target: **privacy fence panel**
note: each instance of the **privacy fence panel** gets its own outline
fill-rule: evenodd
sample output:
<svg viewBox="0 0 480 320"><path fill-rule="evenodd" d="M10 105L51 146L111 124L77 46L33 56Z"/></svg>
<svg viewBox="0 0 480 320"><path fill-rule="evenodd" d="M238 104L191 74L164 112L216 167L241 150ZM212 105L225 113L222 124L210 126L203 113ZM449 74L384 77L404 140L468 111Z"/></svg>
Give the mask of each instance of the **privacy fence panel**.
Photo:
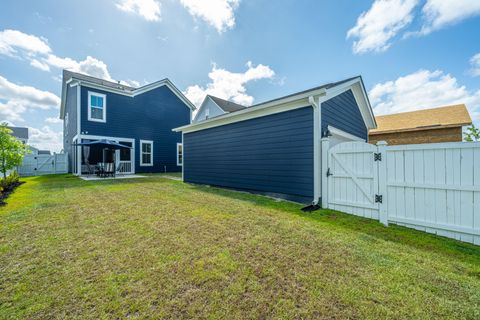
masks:
<svg viewBox="0 0 480 320"><path fill-rule="evenodd" d="M328 151L328 172L333 175L328 177L327 203L329 208L349 213L381 220L384 224L393 223L455 239L480 245L480 143L451 143L391 146L380 145L376 146L361 142L349 142L334 147ZM358 192L363 193L359 185L373 194L376 189L376 203L372 203L374 198L359 198ZM378 206L379 211L370 211L372 215L366 214L365 206ZM379 174L376 180L371 173L376 170ZM369 154L360 152L358 150L369 150Z"/></svg>
<svg viewBox="0 0 480 320"><path fill-rule="evenodd" d="M22 165L17 168L18 173L22 176L32 176L52 174L60 174L68 172L68 155L63 153L59 154L47 155L35 155L31 154L25 156Z"/></svg>
<svg viewBox="0 0 480 320"><path fill-rule="evenodd" d="M386 148L387 167L387 209L389 221L428 232L480 245L480 143L445 143L441 144L407 145L391 146Z"/></svg>

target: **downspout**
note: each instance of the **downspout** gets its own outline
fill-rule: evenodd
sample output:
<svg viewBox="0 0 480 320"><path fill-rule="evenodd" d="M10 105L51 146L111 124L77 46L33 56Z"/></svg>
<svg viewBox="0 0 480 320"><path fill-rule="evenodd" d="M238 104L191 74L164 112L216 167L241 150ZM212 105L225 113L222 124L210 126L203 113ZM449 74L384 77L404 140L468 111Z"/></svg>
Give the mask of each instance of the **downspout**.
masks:
<svg viewBox="0 0 480 320"><path fill-rule="evenodd" d="M314 138L313 136L314 144L313 149L314 163L313 167L314 183L314 190L312 206L316 208L318 207L321 195L320 176L320 131L320 105L313 96L309 96L308 101L313 107L314 127Z"/></svg>

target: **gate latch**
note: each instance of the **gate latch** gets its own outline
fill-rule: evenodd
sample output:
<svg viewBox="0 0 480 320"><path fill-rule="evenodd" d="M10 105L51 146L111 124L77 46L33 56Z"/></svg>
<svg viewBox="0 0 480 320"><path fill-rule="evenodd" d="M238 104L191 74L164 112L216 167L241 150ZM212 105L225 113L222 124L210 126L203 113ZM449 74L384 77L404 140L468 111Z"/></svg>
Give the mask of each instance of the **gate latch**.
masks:
<svg viewBox="0 0 480 320"><path fill-rule="evenodd" d="M326 174L327 178L328 178L328 177L333 175L330 170L330 169L329 167Z"/></svg>
<svg viewBox="0 0 480 320"><path fill-rule="evenodd" d="M382 154L380 153L374 153L374 161L382 161Z"/></svg>
<svg viewBox="0 0 480 320"><path fill-rule="evenodd" d="M375 203L382 203L383 201L383 196L381 195L375 195Z"/></svg>

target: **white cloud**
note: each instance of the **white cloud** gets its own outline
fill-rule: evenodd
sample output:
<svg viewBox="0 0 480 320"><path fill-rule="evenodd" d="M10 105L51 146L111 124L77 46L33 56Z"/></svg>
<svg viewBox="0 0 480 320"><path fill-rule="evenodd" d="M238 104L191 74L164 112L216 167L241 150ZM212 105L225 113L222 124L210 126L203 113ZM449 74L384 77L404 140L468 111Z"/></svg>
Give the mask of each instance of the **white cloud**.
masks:
<svg viewBox="0 0 480 320"><path fill-rule="evenodd" d="M53 117L49 117L45 119L46 124L47 123L54 124L59 124L63 123L63 120L59 119L61 118Z"/></svg>
<svg viewBox="0 0 480 320"><path fill-rule="evenodd" d="M195 85L188 87L184 93L196 106L200 106L206 95L209 94L247 106L253 104L254 98L246 93L246 88L245 86L248 82L263 79L270 79L274 77L275 73L270 67L261 64L254 66L250 61L246 65L248 69L243 73L235 73L222 69L217 68L215 64L213 65L212 70L208 75L211 81L206 87Z"/></svg>
<svg viewBox="0 0 480 320"><path fill-rule="evenodd" d="M420 34L427 34L431 32L456 23L467 18L480 15L480 0L428 0L422 10L424 19L425 21Z"/></svg>
<svg viewBox="0 0 480 320"><path fill-rule="evenodd" d="M50 72L51 68L66 69L76 72L111 81L115 81L111 76L106 63L89 55L85 59L80 61L67 57L62 58L54 54L48 44L46 39L40 38L33 35L26 34L16 30L6 30L0 33L0 54L15 57L29 61L30 65L40 70ZM133 80L127 80L121 82L133 86L140 84Z"/></svg>
<svg viewBox="0 0 480 320"><path fill-rule="evenodd" d="M40 129L32 127L29 127L29 139L28 144L33 146L39 149L48 150L55 152L59 152L62 148L63 142L63 132L61 131L52 130L49 126L45 126Z"/></svg>
<svg viewBox="0 0 480 320"><path fill-rule="evenodd" d="M5 103L0 102L0 119L2 119L0 122L4 122L5 120L8 122L14 121L15 122L23 122L25 121L22 116L22 114L26 111L26 107L25 104L19 101L14 100L10 100Z"/></svg>
<svg viewBox="0 0 480 320"><path fill-rule="evenodd" d="M0 54L12 56L19 53L19 49L25 52L41 54L47 54L52 51L46 40L33 35L29 35L21 32L17 30L10 30L8 29L0 32Z"/></svg>
<svg viewBox="0 0 480 320"><path fill-rule="evenodd" d="M374 111L377 115L411 111L447 105L464 103L468 107L472 117L476 121L480 121L480 90L473 92L458 83L456 78L439 70L435 71L424 70L420 70L411 74L399 78L395 80L377 84L370 90L369 95Z"/></svg>
<svg viewBox="0 0 480 320"><path fill-rule="evenodd" d="M159 21L161 18L161 5L158 1L154 0L120 0L116 5L118 9L127 12L136 14L142 16L145 20L150 21Z"/></svg>
<svg viewBox="0 0 480 320"><path fill-rule="evenodd" d="M475 54L470 60L471 66L472 66L471 70L471 74L474 76L480 76L480 53Z"/></svg>
<svg viewBox="0 0 480 320"><path fill-rule="evenodd" d="M391 39L395 37L399 32L410 24L414 18L413 11L419 0L376 0L368 11L362 13L358 19L356 25L348 31L347 38L355 38L353 49L354 53L358 54L373 51L379 52L387 50L391 44Z"/></svg>
<svg viewBox="0 0 480 320"><path fill-rule="evenodd" d="M32 59L30 62L30 65L43 71L50 71L50 66L48 64L41 62L40 61L36 59Z"/></svg>
<svg viewBox="0 0 480 320"><path fill-rule="evenodd" d="M43 110L54 109L58 109L60 102L60 98L51 92L40 90L30 86L19 85L11 82L0 75L0 116L9 121L24 121L22 116L28 109L39 109Z"/></svg>
<svg viewBox="0 0 480 320"><path fill-rule="evenodd" d="M140 87L140 82L135 80L127 79L128 80L124 80L120 81L121 84L126 85L131 87L136 88Z"/></svg>
<svg viewBox="0 0 480 320"><path fill-rule="evenodd" d="M235 21L234 11L238 6L241 0L207 0L209 1L201 0L180 0L181 4L186 8L192 16L201 18L202 19L214 27L220 33L225 31L234 27Z"/></svg>
<svg viewBox="0 0 480 320"><path fill-rule="evenodd" d="M108 70L108 66L102 61L92 57L88 55L85 60L81 61L77 61L70 58L60 58L54 55L50 54L46 59L46 63L57 68L63 69L67 69L71 71L86 74L94 77L101 78L107 80L114 81L111 76Z"/></svg>

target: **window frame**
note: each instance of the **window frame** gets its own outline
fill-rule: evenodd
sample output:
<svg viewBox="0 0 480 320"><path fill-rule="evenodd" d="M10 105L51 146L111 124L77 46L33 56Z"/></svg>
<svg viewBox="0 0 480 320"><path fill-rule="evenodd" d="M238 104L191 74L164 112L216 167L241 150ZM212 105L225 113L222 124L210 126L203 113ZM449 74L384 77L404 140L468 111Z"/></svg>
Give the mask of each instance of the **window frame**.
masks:
<svg viewBox="0 0 480 320"><path fill-rule="evenodd" d="M106 95L101 93L90 91L88 91L88 121L106 123L106 115L107 103L107 99ZM99 109L98 107L94 106L91 105L91 97L93 96L104 98L103 99L104 102L102 110L104 112L102 113L103 119L100 119L92 118L91 113L92 108L96 108Z"/></svg>
<svg viewBox="0 0 480 320"><path fill-rule="evenodd" d="M183 143L177 143L176 154L177 166L183 166L184 153L183 152ZM181 145L182 153L182 162L179 161L179 148Z"/></svg>
<svg viewBox="0 0 480 320"><path fill-rule="evenodd" d="M149 167L153 166L153 141L149 140L140 140L139 152L140 158L140 166L145 167ZM144 163L143 160L143 144L149 144L151 147L150 158L151 162L149 163Z"/></svg>

